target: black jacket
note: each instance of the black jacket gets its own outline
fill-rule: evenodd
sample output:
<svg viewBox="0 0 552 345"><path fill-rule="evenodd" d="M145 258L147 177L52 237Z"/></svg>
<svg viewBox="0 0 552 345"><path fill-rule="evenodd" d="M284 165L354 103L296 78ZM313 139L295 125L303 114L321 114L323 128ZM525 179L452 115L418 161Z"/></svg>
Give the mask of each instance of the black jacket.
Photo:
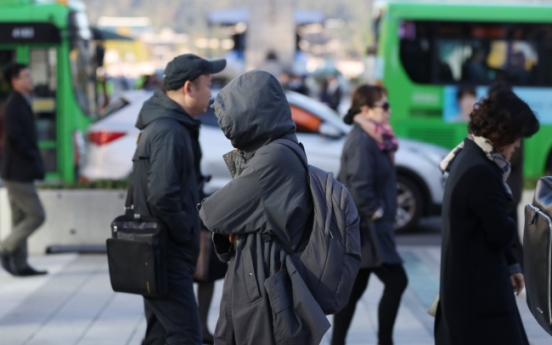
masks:
<svg viewBox="0 0 552 345"><path fill-rule="evenodd" d="M289 260L280 243L284 242L295 250L312 219L313 204L307 178L307 171L292 149L272 141L283 137L296 142L295 127L285 94L277 79L265 71L250 71L238 77L220 91L213 106L221 128L234 147L240 148L225 155L225 160L233 177L231 182L202 202L200 214L205 226L213 232L217 252L223 261L230 261L224 285L219 319L215 333L215 343L222 345L238 344L243 345L318 344L330 325L321 309ZM235 234L240 237L240 243L235 251L223 235Z"/></svg>
<svg viewBox="0 0 552 345"><path fill-rule="evenodd" d="M510 278L509 266L516 263L511 250L512 244L517 233L517 227L513 220L508 217L508 205L510 198L503 183L501 171L496 164L488 159L484 153L472 140L466 139L464 148L453 161L445 189L443 204L443 232L441 262L440 306L436 320L436 344L471 345L483 344L526 345L528 342L517 307Z"/></svg>
<svg viewBox="0 0 552 345"><path fill-rule="evenodd" d="M4 142L3 155L1 165L1 175L4 180L22 182L32 182L36 180L44 179L45 173L44 164L38 146L38 137L36 129L34 116L30 104L21 93L13 91L6 102L4 124Z"/></svg>
<svg viewBox="0 0 552 345"><path fill-rule="evenodd" d="M139 115L136 126L141 132L133 159L132 187L136 213L155 217L168 229L169 239L169 259L174 258L184 260L190 269L194 271L199 251L199 237L200 221L196 206L199 201L199 191L201 178L200 167L201 152L198 140L199 130L199 121L193 119L177 104L160 91L156 91L150 99L145 102Z"/></svg>
<svg viewBox="0 0 552 345"><path fill-rule="evenodd" d="M341 166L337 179L348 188L355 202L361 221L361 235L363 247L363 259L362 264L363 268L373 267L383 263L396 264L403 262L397 252L394 234L394 221L397 209L397 193L395 168L388 154L383 152L378 148L376 143L360 126L355 124L348 136L344 145L341 158ZM380 206L384 211L383 217L375 221L370 220ZM379 259L376 261L371 259L367 252L372 252L371 245L375 245L376 255ZM369 231L368 226L371 226L373 231Z"/></svg>

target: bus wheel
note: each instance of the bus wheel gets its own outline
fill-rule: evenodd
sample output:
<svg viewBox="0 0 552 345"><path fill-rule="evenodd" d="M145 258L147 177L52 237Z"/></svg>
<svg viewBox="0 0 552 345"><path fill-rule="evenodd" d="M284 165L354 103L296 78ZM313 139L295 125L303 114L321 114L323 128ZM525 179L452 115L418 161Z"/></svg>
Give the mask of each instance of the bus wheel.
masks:
<svg viewBox="0 0 552 345"><path fill-rule="evenodd" d="M402 175L397 175L397 194L398 202L397 213L395 219L395 232L408 232L413 230L417 225L422 214L423 202L423 195L419 187L410 179Z"/></svg>

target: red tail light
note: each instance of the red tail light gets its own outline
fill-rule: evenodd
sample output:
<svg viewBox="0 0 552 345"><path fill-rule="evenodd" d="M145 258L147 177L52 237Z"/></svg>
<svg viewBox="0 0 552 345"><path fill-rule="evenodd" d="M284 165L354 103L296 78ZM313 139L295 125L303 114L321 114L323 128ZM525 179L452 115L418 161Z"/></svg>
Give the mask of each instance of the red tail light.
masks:
<svg viewBox="0 0 552 345"><path fill-rule="evenodd" d="M126 135L126 134L127 133L123 132L98 131L100 132L91 132L88 134L88 138L90 142L95 143L95 144L100 146L111 142Z"/></svg>

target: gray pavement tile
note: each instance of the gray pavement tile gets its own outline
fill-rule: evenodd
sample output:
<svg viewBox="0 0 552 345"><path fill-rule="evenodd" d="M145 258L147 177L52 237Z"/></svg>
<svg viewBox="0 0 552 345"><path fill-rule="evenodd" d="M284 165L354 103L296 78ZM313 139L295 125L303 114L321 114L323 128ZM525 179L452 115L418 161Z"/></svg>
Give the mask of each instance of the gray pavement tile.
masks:
<svg viewBox="0 0 552 345"><path fill-rule="evenodd" d="M426 308L427 306L428 309L438 292L439 284L439 277L437 273L428 268L429 267L418 259L420 254L416 255L416 251L412 250L401 250L400 253L404 261L404 266L409 278L408 288L414 292Z"/></svg>
<svg viewBox="0 0 552 345"><path fill-rule="evenodd" d="M28 344L33 345L41 344L48 340L55 340L60 344L76 344L82 339L86 332L93 324L96 320L98 316L109 304L115 296L115 294L110 287L107 272L107 261L100 269L95 271L86 282L58 312L47 321Z"/></svg>
<svg viewBox="0 0 552 345"><path fill-rule="evenodd" d="M144 320L143 311L143 302L141 296L126 294L118 294L111 292L113 297L92 323L76 344L77 345L110 344L131 344L140 324ZM144 333L140 333L136 343L140 343Z"/></svg>
<svg viewBox="0 0 552 345"><path fill-rule="evenodd" d="M113 293L110 287L105 255L67 255L35 257L30 262L38 267L50 269L53 274L43 277L23 279L14 278L0 271L0 300L9 310L0 309L0 343L12 345L26 344L33 345L96 345L140 345L146 328L141 296ZM427 308L438 288L438 279L440 252L439 247L417 246L401 246L399 250L405 261L405 266L411 282L403 297L395 328L395 341L397 345L433 344L433 318L427 314ZM368 288L358 304L348 337L348 344L377 344L377 308L383 289L382 283L374 275L370 280ZM529 311L523 297L518 297L517 302L531 345L551 344L551 338L535 321ZM216 282L215 292L209 315L209 327L213 332L218 318L223 280ZM331 328L323 339L322 344L330 344Z"/></svg>
<svg viewBox="0 0 552 345"><path fill-rule="evenodd" d="M137 325L132 336L126 344L127 345L141 345L142 340L145 334L146 328L146 321L143 315L141 315L141 319Z"/></svg>
<svg viewBox="0 0 552 345"><path fill-rule="evenodd" d="M76 317L70 313L62 314L61 318L55 318L58 314L78 293L98 270L105 266L106 256L97 256L93 257L77 257L72 261L61 271L50 278L46 283L9 313L0 320L0 333L6 344L14 345L21 344L29 344L38 333L51 321L67 325L80 323L85 324L90 321L82 317ZM72 311L77 315L82 313L80 306ZM64 328L62 334L68 329Z"/></svg>
<svg viewBox="0 0 552 345"><path fill-rule="evenodd" d="M0 304L3 308L0 308L0 320L11 312L21 303L33 294L51 279L69 263L77 258L78 254L64 254L62 255L55 255L39 257L31 257L29 261L31 265L43 269L48 269L49 275L21 278L17 278L12 276L0 268Z"/></svg>

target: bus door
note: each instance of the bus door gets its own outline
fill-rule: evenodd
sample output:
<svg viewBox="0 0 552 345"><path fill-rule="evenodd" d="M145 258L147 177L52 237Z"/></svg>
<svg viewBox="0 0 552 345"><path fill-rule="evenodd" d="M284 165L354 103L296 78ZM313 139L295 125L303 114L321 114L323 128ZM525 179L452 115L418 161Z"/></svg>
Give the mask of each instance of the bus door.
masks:
<svg viewBox="0 0 552 345"><path fill-rule="evenodd" d="M52 23L33 22L0 23L1 32L0 37L0 52L3 46L12 47L15 51L15 56L11 56L11 59L29 66L32 74L35 86L32 99L32 106L35 117L40 150L45 166L47 179L60 179L57 159L59 144L59 136L56 129L59 118L58 114L59 110L56 98L58 94L58 55L61 45L61 37L60 30ZM2 59L0 54L0 65Z"/></svg>
<svg viewBox="0 0 552 345"><path fill-rule="evenodd" d="M32 73L35 86L33 97L32 107L36 117L36 125L38 134L39 146L44 163L47 176L47 179L59 179L58 158L58 143L57 122L58 118L57 94L57 51L56 47L31 47L29 51L29 61L28 63Z"/></svg>

